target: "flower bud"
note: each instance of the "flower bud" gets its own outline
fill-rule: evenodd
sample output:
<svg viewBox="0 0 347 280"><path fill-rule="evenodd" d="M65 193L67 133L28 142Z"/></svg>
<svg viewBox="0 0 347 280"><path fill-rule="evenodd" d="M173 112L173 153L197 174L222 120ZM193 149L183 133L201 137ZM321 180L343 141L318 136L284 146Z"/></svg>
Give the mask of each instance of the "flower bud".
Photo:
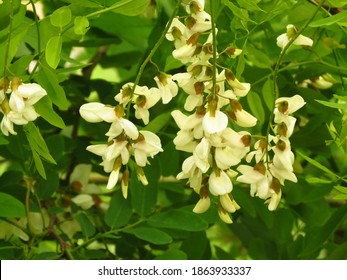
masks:
<svg viewBox="0 0 347 280"><path fill-rule="evenodd" d="M128 195L129 175L130 177L129 173L130 174L128 169L127 167L123 174L121 183L121 187L122 193L124 198L126 199Z"/></svg>

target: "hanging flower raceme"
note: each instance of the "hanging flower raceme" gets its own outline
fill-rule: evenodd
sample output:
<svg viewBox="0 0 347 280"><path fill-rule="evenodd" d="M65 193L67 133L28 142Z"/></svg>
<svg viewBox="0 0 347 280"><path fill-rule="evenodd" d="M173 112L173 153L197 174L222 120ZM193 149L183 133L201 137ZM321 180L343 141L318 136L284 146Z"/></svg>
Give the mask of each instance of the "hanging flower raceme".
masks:
<svg viewBox="0 0 347 280"><path fill-rule="evenodd" d="M120 176L122 167L125 166L125 170L122 177L122 182L121 186L124 198L127 198L127 193L129 178L129 171L127 166L131 157L133 156L138 175L141 175L141 181L147 183L142 168L148 164L147 157L152 157L162 151L160 139L154 133L147 131L138 131L137 127L130 121L124 117L124 107L120 104L114 107L95 102L83 104L80 108L80 114L86 121L94 123L104 121L112 124L105 135L108 136L108 143L87 146L87 150L97 155L101 156L102 160L101 164L104 168L104 171L110 174L106 188L109 189L114 188L118 181ZM122 96L121 93L116 97L125 100L127 96ZM123 86L123 94L128 89Z"/></svg>
<svg viewBox="0 0 347 280"><path fill-rule="evenodd" d="M172 56L187 66L187 72L176 73L171 77L187 95L184 105L186 111L196 111L189 115L177 110L173 111L172 115L179 129L173 141L177 150L181 150L192 154L182 163L182 171L177 175L177 179L187 179L188 184L201 197L192 211L203 214L213 202L217 204L218 213L222 220L228 223L232 222L230 214L240 208L231 194L233 187L232 179L238 174L232 169L237 166L250 150L251 134L245 131L236 131L229 127L229 123L233 121L240 126L249 127L256 125L257 119L243 109L238 99L247 95L250 90L250 84L239 81L230 70L219 70L214 60L219 54L214 57L214 38L218 31L213 25L209 14L204 11L205 0L192 0L185 6L188 14L183 24L178 18L174 19L166 36L168 40L173 41L175 48ZM241 53L240 49L230 48L226 54L234 58Z"/></svg>
<svg viewBox="0 0 347 280"><path fill-rule="evenodd" d="M305 105L304 99L298 95L291 97L283 97L279 98L275 101L274 118L274 130L277 135L269 135L264 139L259 140L254 144L255 151L250 152L246 158L247 162L251 162L254 157L256 163L253 167L246 165L240 165L237 169L242 175L237 177L237 181L248 184L250 184L250 192L251 196L257 196L265 200L268 205L268 209L272 211L276 209L280 201L282 192L281 188L285 183L286 180L297 182L297 178L293 171L293 166L295 158L294 154L291 150L291 146L289 138L293 133L296 121L296 117L290 116Z"/></svg>
<svg viewBox="0 0 347 280"><path fill-rule="evenodd" d="M3 134L7 136L10 134L16 135L17 134L14 129L14 124L19 125L24 125L31 121L36 120L39 115L35 110L34 105L43 97L47 94L45 90L39 85L35 83L23 83L19 78L15 77L10 81L6 78L1 79L0 84L0 98L1 104L0 111L4 114L3 118L1 122L1 130Z"/></svg>

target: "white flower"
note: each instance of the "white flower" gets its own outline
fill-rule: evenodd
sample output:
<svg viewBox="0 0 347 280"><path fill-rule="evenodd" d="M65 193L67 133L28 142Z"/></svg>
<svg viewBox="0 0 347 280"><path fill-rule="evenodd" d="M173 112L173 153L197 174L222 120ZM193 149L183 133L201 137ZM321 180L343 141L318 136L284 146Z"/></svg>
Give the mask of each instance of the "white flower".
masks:
<svg viewBox="0 0 347 280"><path fill-rule="evenodd" d="M10 98L9 103L11 110L18 112L20 112L24 111L26 107L32 106L40 100L43 96L47 95L47 92L39 85L35 83L28 83L30 84L21 83L18 87L14 88L11 94Z"/></svg>
<svg viewBox="0 0 347 280"><path fill-rule="evenodd" d="M118 120L112 123L110 127L108 133L107 131L106 136L108 136L111 138L117 137L118 136L124 131L127 136L134 140L138 138L139 134L139 133L136 127L132 122L128 120L123 118L119 118Z"/></svg>
<svg viewBox="0 0 347 280"><path fill-rule="evenodd" d="M143 167L147 164L147 157L154 157L154 155L158 154L158 153L163 151L161 147L161 142L159 137L153 133L148 131L140 131L140 135L136 142L133 144L134 154L135 160L138 166Z"/></svg>
<svg viewBox="0 0 347 280"><path fill-rule="evenodd" d="M264 203L268 203L268 208L270 211L274 211L277 207L281 199L282 192L281 191L281 187L280 183L277 178L274 177L271 182L269 191L268 195L269 199Z"/></svg>
<svg viewBox="0 0 347 280"><path fill-rule="evenodd" d="M112 171L114 167L115 161L116 159L120 157L122 165L123 164L127 164L129 159L129 153L127 147L126 147L128 142L126 141L118 141L114 140L107 144L103 144L91 145L87 147L87 150L93 153L102 157L103 161L101 165L105 166L104 167L104 171L108 173Z"/></svg>
<svg viewBox="0 0 347 280"><path fill-rule="evenodd" d="M179 48L184 45L186 44L186 40L192 35L192 32L176 17L175 17L172 22L170 27L166 35L167 40L172 41L174 41L175 48Z"/></svg>
<svg viewBox="0 0 347 280"><path fill-rule="evenodd" d="M182 165L182 172L181 172L175 177L179 180L184 179L188 179L189 184L190 182L190 187L194 189L201 187L202 179L202 173L200 169L196 166L195 161L193 156L191 156L184 160L184 161Z"/></svg>
<svg viewBox="0 0 347 280"><path fill-rule="evenodd" d="M271 174L278 179L281 184L284 185L284 181L287 180L291 181L295 183L297 182L297 178L295 174L293 173L292 169L283 168L283 166L278 166L274 164L270 164L269 167Z"/></svg>
<svg viewBox="0 0 347 280"><path fill-rule="evenodd" d="M101 192L101 190L98 185L92 184L88 184L89 179L91 171L92 171L92 165L90 164L79 164L77 165L76 165L71 174L69 180L69 182L72 188L76 191L86 194L97 194Z"/></svg>
<svg viewBox="0 0 347 280"><path fill-rule="evenodd" d="M221 220L226 223L228 224L232 224L233 222L229 214L226 210L221 207L219 207L218 212L218 214Z"/></svg>
<svg viewBox="0 0 347 280"><path fill-rule="evenodd" d="M183 63L188 63L192 58L194 54L196 49L196 45L190 44L186 44L184 45L183 45L173 51L172 54L175 59L179 60Z"/></svg>
<svg viewBox="0 0 347 280"><path fill-rule="evenodd" d="M210 152L210 144L206 138L204 136L201 141L196 147L193 152L193 156L195 161L196 166L204 173L208 170L210 166L209 162Z"/></svg>
<svg viewBox="0 0 347 280"><path fill-rule="evenodd" d="M13 135L17 135L17 134L14 130L13 123L11 119L10 118L9 113L8 115L4 115L1 122L1 125L0 125L2 133L6 136L10 135L8 134L11 133Z"/></svg>
<svg viewBox="0 0 347 280"><path fill-rule="evenodd" d="M218 174L214 171L211 173L208 181L209 185L209 191L210 191L212 195L217 196L227 194L231 192L233 187L232 183L229 177L224 171L220 170L219 169Z"/></svg>
<svg viewBox="0 0 347 280"><path fill-rule="evenodd" d="M142 119L144 123L144 124L148 124L149 120L149 112L148 110L156 104L160 99L160 92L158 88L153 88L149 89L146 87L144 87L148 89L146 89L135 93L138 95L135 101L136 104L134 105L135 113L135 117L138 119Z"/></svg>
<svg viewBox="0 0 347 280"><path fill-rule="evenodd" d="M250 163L254 156L255 158L256 163L259 163L261 159L265 160L265 152L271 149L271 144L270 146L268 142L267 144L265 139L260 139L262 140L258 140L254 145L254 147L255 151L250 152L246 157L246 162ZM268 138L270 143L274 137L271 135L269 135Z"/></svg>
<svg viewBox="0 0 347 280"><path fill-rule="evenodd" d="M221 207L222 205L223 209L230 213L233 213L237 211L240 207L232 197L232 196L228 194L224 194L224 195L219 196Z"/></svg>
<svg viewBox="0 0 347 280"><path fill-rule="evenodd" d="M202 105L204 94L203 96L204 90L204 83L197 80L192 74L193 73L178 73L172 76L173 80L177 81L179 87L183 89L188 95L184 105L184 109L188 111L192 111L193 110L197 107Z"/></svg>
<svg viewBox="0 0 347 280"><path fill-rule="evenodd" d="M134 84L129 82L123 85L121 90L114 98L118 103L122 104L126 104L131 101L131 96ZM137 86L136 89L138 88Z"/></svg>
<svg viewBox="0 0 347 280"><path fill-rule="evenodd" d="M223 70L227 83L232 87L235 95L239 97L243 97L247 95L250 90L251 86L249 83L242 83L239 81L238 80L230 70L224 71L226 70Z"/></svg>
<svg viewBox="0 0 347 280"><path fill-rule="evenodd" d="M227 147L219 147L215 149L215 160L217 167L223 170L229 169L232 166L236 165L241 162L241 158L237 156L239 155L238 154L236 150L230 147L226 146Z"/></svg>
<svg viewBox="0 0 347 280"><path fill-rule="evenodd" d="M277 46L279 46L283 50L289 42L291 38L292 38L296 35L297 31L294 25L290 24L285 28L287 28L287 32L277 37ZM294 45L313 46L313 40L308 37L305 36L300 34L293 42Z"/></svg>
<svg viewBox="0 0 347 280"><path fill-rule="evenodd" d="M304 80L299 83L298 86L303 87L312 87L316 89L327 89L333 86L336 82L336 81L332 75L328 73L327 73L315 78L307 79Z"/></svg>
<svg viewBox="0 0 347 280"><path fill-rule="evenodd" d="M72 201L73 202L80 207L85 210L91 208L95 203L92 196L88 194L78 194L78 195L74 197L71 199Z"/></svg>
<svg viewBox="0 0 347 280"><path fill-rule="evenodd" d="M296 95L292 97L282 97L277 99L275 103L276 103L275 114L280 114L287 115L291 114L295 112L304 106L306 103L303 98L299 95ZM282 121L278 120L280 121L276 121L274 122L279 123ZM276 117L280 118L280 115Z"/></svg>
<svg viewBox="0 0 347 280"><path fill-rule="evenodd" d="M115 108L98 102L91 102L82 105L79 110L81 117L87 121L93 123L100 122L104 121L112 123L118 119L116 115Z"/></svg>
<svg viewBox="0 0 347 280"><path fill-rule="evenodd" d="M163 104L166 104L170 102L172 98L176 96L178 92L178 87L176 83L170 78L173 76L160 72L154 79L156 82L160 92Z"/></svg>
<svg viewBox="0 0 347 280"><path fill-rule="evenodd" d="M242 175L238 177L237 176L237 181L243 183L250 184L250 192L251 196L257 195L259 197L263 199L267 197L269 189L269 179L272 179L271 178L270 174L266 171L265 167L262 163L258 163L260 164L257 164L253 167L245 165L240 165L237 169L238 171L242 173Z"/></svg>
<svg viewBox="0 0 347 280"><path fill-rule="evenodd" d="M252 115L243 109L239 110L236 110L232 111L231 116L233 120L234 120L236 124L242 127L252 127L256 125L257 121L257 119Z"/></svg>
<svg viewBox="0 0 347 280"><path fill-rule="evenodd" d="M118 181L119 176L120 168L118 168L116 169L111 171L108 181L106 188L109 189L110 189L114 188Z"/></svg>
<svg viewBox="0 0 347 280"><path fill-rule="evenodd" d="M203 118L203 120L202 125L205 132L209 134L217 133L222 131L227 127L228 123L228 119L227 115L222 112L218 110L217 110L213 113L210 111L207 112Z"/></svg>
<svg viewBox="0 0 347 280"><path fill-rule="evenodd" d="M209 208L211 203L210 197L208 196L204 197L201 197L193 209L193 212L199 214L206 212Z"/></svg>
<svg viewBox="0 0 347 280"><path fill-rule="evenodd" d="M292 164L293 166L294 160L294 155L292 151L291 150L291 146L289 140L285 138L281 138L279 139L275 139L276 146L271 149L274 151L273 164L281 169L286 169L290 171L294 170L293 169Z"/></svg>

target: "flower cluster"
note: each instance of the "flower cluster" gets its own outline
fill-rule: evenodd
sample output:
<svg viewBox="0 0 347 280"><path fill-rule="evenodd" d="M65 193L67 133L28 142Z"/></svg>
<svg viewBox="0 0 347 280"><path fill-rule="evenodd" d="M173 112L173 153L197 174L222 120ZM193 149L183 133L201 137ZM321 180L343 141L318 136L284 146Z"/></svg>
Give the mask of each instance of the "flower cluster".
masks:
<svg viewBox="0 0 347 280"><path fill-rule="evenodd" d="M147 180L142 169L148 162L147 158L153 156L162 151L160 139L152 132L141 130L139 131L133 123L124 117L125 114L123 106L119 104L114 107L95 102L83 104L80 108L80 114L86 121L94 123L104 121L112 124L106 134L109 141L105 144L88 145L87 150L102 157L102 164L105 172L110 173L109 179L107 185L107 189L112 189L118 181L122 166L127 166L122 177L122 189L123 195L126 199L127 194L129 179L128 163L131 157L134 157L137 174L142 183L147 184Z"/></svg>
<svg viewBox="0 0 347 280"><path fill-rule="evenodd" d="M19 78L15 77L10 81L6 78L2 78L0 81L0 105L1 103L0 111L4 115L1 122L1 130L3 134L7 136L10 134L15 135L17 134L14 129L14 124L19 125L24 125L31 121L33 121L40 115L35 111L34 104L37 102L44 96L47 95L46 91L39 85L35 83L23 83Z"/></svg>
<svg viewBox="0 0 347 280"><path fill-rule="evenodd" d="M237 178L237 181L249 184L251 188L250 192L252 196L257 196L267 201L269 210L275 210L277 207L281 198L281 185L284 185L284 181L288 180L293 182L297 182L297 178L293 172L294 155L291 149L291 145L289 139L293 132L296 121L296 118L290 115L299 109L304 106L305 102L301 96L297 95L289 98L284 97L276 99L276 106L274 112L274 129L275 135L270 134L264 139L259 140L254 144L255 151L249 153L245 159L250 163L254 157L255 161L255 166L241 165L236 169L243 174Z"/></svg>
<svg viewBox="0 0 347 280"><path fill-rule="evenodd" d="M174 19L166 36L168 40L173 41L175 46L172 55L187 66L187 72L175 74L172 77L188 96L185 102L184 109L194 113L187 115L178 110L173 111L172 115L180 130L174 140L176 149L193 154L183 162L182 171L177 175L177 179L188 179L189 186L201 196L193 211L197 213L203 213L209 208L212 196L217 202L219 215L223 221L229 223L233 222L229 214L235 212L239 207L231 194L233 188L232 179L236 174L231 168L239 164L250 150L251 135L246 131L237 131L229 127L229 121L234 122L236 127L253 127L258 120L244 109L238 99L247 95L250 89L250 83L241 83L229 69L218 70L213 63L213 51L217 56L221 55L214 50L211 18L209 14L204 11L204 1L190 1L186 8L188 15L183 23L178 18ZM242 51L230 47L226 50L232 58ZM213 31L217 33L217 28Z"/></svg>

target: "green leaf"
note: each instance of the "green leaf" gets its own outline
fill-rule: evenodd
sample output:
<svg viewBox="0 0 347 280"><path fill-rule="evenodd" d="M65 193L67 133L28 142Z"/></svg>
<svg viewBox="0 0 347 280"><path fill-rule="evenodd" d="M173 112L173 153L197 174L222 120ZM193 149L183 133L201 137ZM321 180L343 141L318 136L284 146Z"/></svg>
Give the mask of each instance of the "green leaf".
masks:
<svg viewBox="0 0 347 280"><path fill-rule="evenodd" d="M325 225L319 228L320 229L314 228L308 233L306 237L307 243L301 255L304 256L309 254L315 251L319 250L324 243L335 231L338 227L345 219L347 215L347 205L344 205L335 210L328 220L323 224Z"/></svg>
<svg viewBox="0 0 347 280"><path fill-rule="evenodd" d="M341 186L334 186L335 189L342 193L347 194L347 187Z"/></svg>
<svg viewBox="0 0 347 280"><path fill-rule="evenodd" d="M59 84L58 78L57 77L54 71L52 70L47 66L43 64L41 64L41 70L36 77L36 81L46 90L49 97L54 104L58 106L61 110L65 110L69 107L69 103L66 97L64 90Z"/></svg>
<svg viewBox="0 0 347 280"><path fill-rule="evenodd" d="M81 212L77 214L75 218L81 227L82 233L87 237L89 237L95 234L95 227L88 217L84 212Z"/></svg>
<svg viewBox="0 0 347 280"><path fill-rule="evenodd" d="M63 120L54 110L52 106L52 103L48 96L44 96L44 97L40 99L37 103L34 104L35 111L44 119L51 124L59 128L63 129L65 128L65 124Z"/></svg>
<svg viewBox="0 0 347 280"><path fill-rule="evenodd" d="M334 177L340 178L339 176L315 160L304 155L301 152L297 151L298 154L302 157L308 162L314 166L318 168L328 174Z"/></svg>
<svg viewBox="0 0 347 280"><path fill-rule="evenodd" d="M162 254L156 257L155 259L158 260L187 260L187 256L183 251L176 249L171 249L167 251L166 251Z"/></svg>
<svg viewBox="0 0 347 280"><path fill-rule="evenodd" d="M0 136L0 145L7 145L9 142L5 136L1 133Z"/></svg>
<svg viewBox="0 0 347 280"><path fill-rule="evenodd" d="M195 260L210 259L211 257L211 249L209 240L206 235L206 231L201 231L197 232L194 232L190 233L190 236L184 240L181 247L180 248L186 253L189 260Z"/></svg>
<svg viewBox="0 0 347 280"><path fill-rule="evenodd" d="M137 178L136 172L135 170L132 172L130 186L131 198L130 196L132 206L135 211L141 216L146 216L153 212L155 208L157 200L158 187L158 183L159 179L161 173L159 163L157 158L155 158L151 161L151 165L148 165L145 167L143 169L148 181L148 185L144 186Z"/></svg>
<svg viewBox="0 0 347 280"><path fill-rule="evenodd" d="M26 215L25 208L24 204L14 197L5 193L0 193L0 206L1 204L0 211L0 217L12 218L21 217L25 217Z"/></svg>
<svg viewBox="0 0 347 280"><path fill-rule="evenodd" d="M46 47L45 56L48 65L54 69L57 67L60 61L61 52L62 44L62 37L60 36L52 36L47 43Z"/></svg>
<svg viewBox="0 0 347 280"><path fill-rule="evenodd" d="M89 29L89 22L87 18L88 17L82 16L77 16L74 21L74 32L78 35L82 35L86 34L86 33Z"/></svg>
<svg viewBox="0 0 347 280"><path fill-rule="evenodd" d="M142 14L146 9L148 6L150 2L150 0L121 0L113 5L114 9L112 9L113 12L129 16L134 16Z"/></svg>
<svg viewBox="0 0 347 280"><path fill-rule="evenodd" d="M290 211L291 210L284 209L283 208L279 209L274 213L275 218L274 225L272 229L276 238L275 240L277 244L281 244L282 246L286 244L291 240L292 236L292 232L294 222L294 218Z"/></svg>
<svg viewBox="0 0 347 280"><path fill-rule="evenodd" d="M272 60L263 52L253 47L248 44L244 49L245 55L249 61L250 60L256 67L267 69L271 68L271 67L273 64Z"/></svg>
<svg viewBox="0 0 347 280"><path fill-rule="evenodd" d="M57 253L51 252L44 252L33 256L33 260L58 260L60 257Z"/></svg>
<svg viewBox="0 0 347 280"><path fill-rule="evenodd" d="M345 25L347 21L347 11L343 11L341 12L336 14L332 16L314 21L309 24L310 27L315 27L328 26L333 24L336 23L343 25Z"/></svg>
<svg viewBox="0 0 347 280"><path fill-rule="evenodd" d="M136 227L138 228L134 228L123 230L123 232L129 233L134 235L138 238L145 241L158 245L162 245L171 243L172 241L172 237L165 232L161 230L155 228L145 227Z"/></svg>
<svg viewBox="0 0 347 280"><path fill-rule="evenodd" d="M180 163L179 154L176 149L174 143L170 140L163 148L164 151L158 155L159 161L160 161L161 173L162 176L167 176L174 175L178 174L180 166Z"/></svg>
<svg viewBox="0 0 347 280"><path fill-rule="evenodd" d="M33 60L35 56L33 55L26 55L21 57L17 60L10 66L10 70L12 73L16 73L17 76L19 76L22 74L26 73L28 66Z"/></svg>
<svg viewBox="0 0 347 280"><path fill-rule="evenodd" d="M167 125L171 118L171 112L167 112L162 114L161 114L154 118L145 128L145 130L155 133L159 132L163 127Z"/></svg>
<svg viewBox="0 0 347 280"><path fill-rule="evenodd" d="M262 102L260 98L256 92L251 91L251 92L247 94L247 101L253 115L262 123L264 122L265 117L265 113L263 107Z"/></svg>
<svg viewBox="0 0 347 280"><path fill-rule="evenodd" d="M45 170L41 159L37 152L34 150L32 150L32 153L36 169L42 178L47 179Z"/></svg>
<svg viewBox="0 0 347 280"><path fill-rule="evenodd" d="M244 21L250 21L248 11L246 9L240 8L238 7L229 0L223 0L223 4L227 7L233 12L234 16L238 17L239 18Z"/></svg>
<svg viewBox="0 0 347 280"><path fill-rule="evenodd" d="M347 104L345 103L341 103L331 102L320 100L314 100L321 104L328 107L337 109L341 109L346 110L347 108Z"/></svg>
<svg viewBox="0 0 347 280"><path fill-rule="evenodd" d="M262 88L262 94L264 102L268 109L271 111L274 109L274 95L272 83L271 79L267 79Z"/></svg>
<svg viewBox="0 0 347 280"><path fill-rule="evenodd" d="M50 170L48 170L45 177L40 174L41 176L45 178L45 180L41 180L41 182L38 182L36 186L35 187L35 191L38 196L42 199L47 199L51 198L55 191L58 189L59 185L59 176L58 172Z"/></svg>
<svg viewBox="0 0 347 280"><path fill-rule="evenodd" d="M51 156L47 146L44 139L41 134L38 128L31 122L30 122L24 126L24 130L28 140L30 146L32 151L35 151L38 155L46 160L51 163L56 164L56 163L53 157Z"/></svg>
<svg viewBox="0 0 347 280"><path fill-rule="evenodd" d="M53 12L50 18L50 21L53 26L60 27L60 28L65 26L66 25L71 21L71 17L72 17L70 8L67 6L63 6Z"/></svg>
<svg viewBox="0 0 347 280"><path fill-rule="evenodd" d="M111 227L112 228L118 228L127 224L129 221L132 215L132 211L129 199L124 199L121 192L117 192L112 198L104 219L107 225Z"/></svg>
<svg viewBox="0 0 347 280"><path fill-rule="evenodd" d="M162 228L167 228L184 230L189 231L199 231L207 229L208 225L206 221L199 216L191 212L180 209L173 209L168 211L156 214L152 216L148 219L148 223L152 226Z"/></svg>
<svg viewBox="0 0 347 280"><path fill-rule="evenodd" d="M258 0L237 0L237 1L240 6L240 7L244 8L249 11L261 11L266 12L260 8L257 4Z"/></svg>
<svg viewBox="0 0 347 280"><path fill-rule="evenodd" d="M333 7L342 7L347 4L347 1L345 0L329 0L326 2L331 3L329 4Z"/></svg>

